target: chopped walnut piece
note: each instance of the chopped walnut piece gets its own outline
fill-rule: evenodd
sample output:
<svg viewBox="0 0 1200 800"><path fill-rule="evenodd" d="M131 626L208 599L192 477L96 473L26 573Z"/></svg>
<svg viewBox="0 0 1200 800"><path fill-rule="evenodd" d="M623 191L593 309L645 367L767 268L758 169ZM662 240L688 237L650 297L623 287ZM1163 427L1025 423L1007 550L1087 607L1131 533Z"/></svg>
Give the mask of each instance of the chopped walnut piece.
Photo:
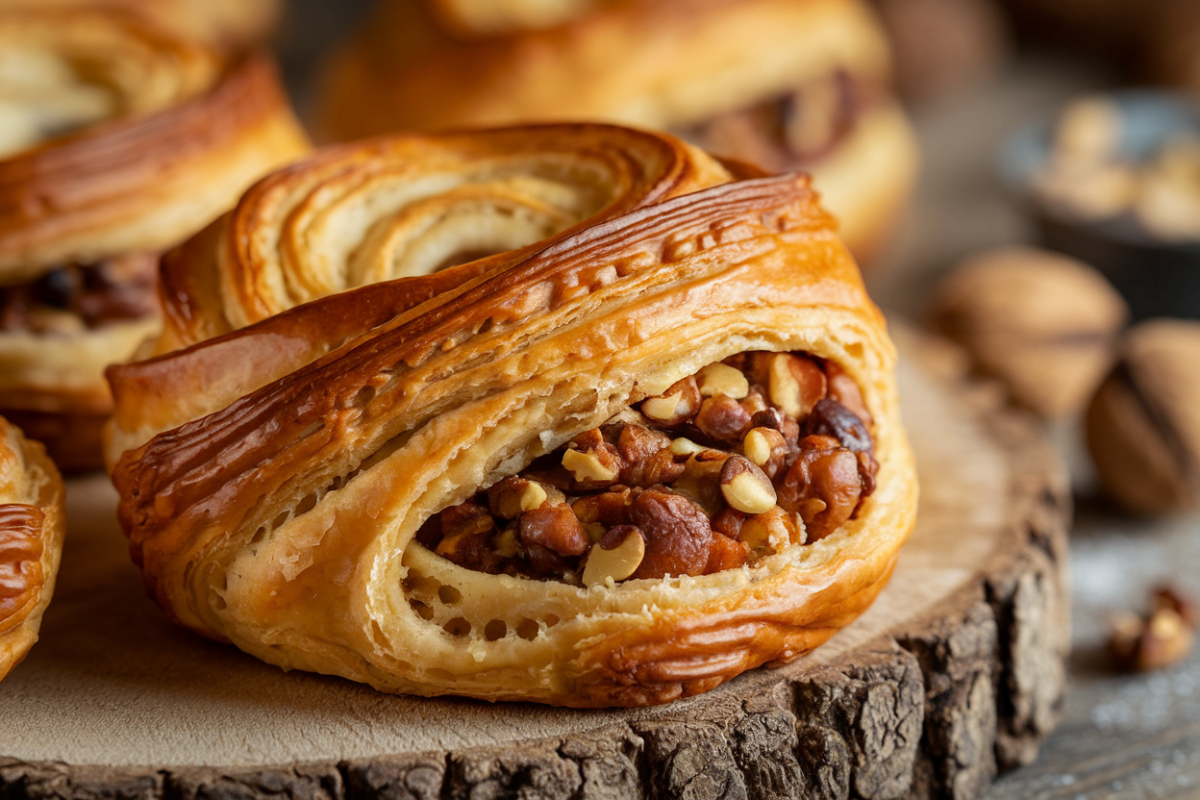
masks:
<svg viewBox="0 0 1200 800"><path fill-rule="evenodd" d="M736 399L722 396L704 399L693 423L707 436L719 442L739 442L744 433L751 426L751 416Z"/></svg>
<svg viewBox="0 0 1200 800"><path fill-rule="evenodd" d="M648 398L641 403L641 413L654 422L667 427L674 427L691 419L699 410L701 398L696 378L690 377L673 384L663 395Z"/></svg>
<svg viewBox="0 0 1200 800"><path fill-rule="evenodd" d="M778 491L779 503L785 510L798 513L805 523L809 542L814 542L830 534L850 518L856 509L863 490L856 454L829 436L808 436L800 442L801 450L799 456L785 477Z"/></svg>
<svg viewBox="0 0 1200 800"><path fill-rule="evenodd" d="M661 578L667 575L699 575L704 573L708 560L713 533L709 517L701 509L681 495L658 489L651 489L642 493L632 504L630 512L631 521L646 535L646 553L633 578Z"/></svg>

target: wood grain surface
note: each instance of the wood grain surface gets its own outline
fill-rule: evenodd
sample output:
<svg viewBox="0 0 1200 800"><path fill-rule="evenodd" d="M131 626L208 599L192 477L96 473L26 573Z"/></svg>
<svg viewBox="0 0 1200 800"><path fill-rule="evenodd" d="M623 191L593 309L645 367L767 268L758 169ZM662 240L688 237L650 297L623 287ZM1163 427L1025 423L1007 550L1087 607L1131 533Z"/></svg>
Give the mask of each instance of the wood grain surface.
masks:
<svg viewBox="0 0 1200 800"><path fill-rule="evenodd" d="M783 669L754 671L705 696L647 710L583 712L537 706L391 697L336 678L278 671L234 650L174 629L144 595L112 517L113 495L101 476L77 480L69 488L71 530L57 597L46 616L41 643L0 687L0 797L497 797L977 797L999 771L1030 761L1060 714L1067 636L1064 566L1068 503L1062 466L1036 425L997 404L995 391L963 382L954 354L904 333L901 391L923 485L920 522L891 583L870 611L811 656Z"/></svg>

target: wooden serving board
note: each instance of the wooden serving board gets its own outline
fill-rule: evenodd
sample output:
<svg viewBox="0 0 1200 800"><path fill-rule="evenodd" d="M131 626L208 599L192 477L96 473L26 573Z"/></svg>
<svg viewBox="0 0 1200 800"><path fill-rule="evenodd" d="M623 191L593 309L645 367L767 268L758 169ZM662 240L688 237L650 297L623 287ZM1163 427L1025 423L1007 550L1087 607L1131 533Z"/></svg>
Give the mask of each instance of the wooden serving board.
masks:
<svg viewBox="0 0 1200 800"><path fill-rule="evenodd" d="M704 696L644 710L580 711L537 706L389 696L341 679L283 671L173 627L145 595L113 516L115 496L102 475L74 480L68 490L70 532L56 596L44 620L41 642L0 686L0 798L67 797L189 798L289 796L299 798L573 797L577 798L976 797L1000 770L1029 761L1058 718L1063 692L1068 620L1064 570L1069 498L1064 472L1035 423L1000 406L996 391L964 381L955 352L901 330L901 390L906 422L917 454L922 488L919 524L890 583L869 612L810 656L786 668L756 670Z"/></svg>

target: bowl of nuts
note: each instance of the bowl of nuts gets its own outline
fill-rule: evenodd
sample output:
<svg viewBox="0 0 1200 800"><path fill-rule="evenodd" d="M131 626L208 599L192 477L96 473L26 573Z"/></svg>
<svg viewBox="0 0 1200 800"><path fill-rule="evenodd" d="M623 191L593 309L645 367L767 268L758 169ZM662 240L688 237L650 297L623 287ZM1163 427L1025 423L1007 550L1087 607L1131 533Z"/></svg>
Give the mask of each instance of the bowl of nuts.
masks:
<svg viewBox="0 0 1200 800"><path fill-rule="evenodd" d="M1032 122L1016 132L1002 149L1000 167L1005 181L1029 208L1044 244L1088 262L1103 272L1127 299L1136 319L1154 316L1200 317L1200 98L1172 92L1129 91L1074 100L1056 114Z"/></svg>

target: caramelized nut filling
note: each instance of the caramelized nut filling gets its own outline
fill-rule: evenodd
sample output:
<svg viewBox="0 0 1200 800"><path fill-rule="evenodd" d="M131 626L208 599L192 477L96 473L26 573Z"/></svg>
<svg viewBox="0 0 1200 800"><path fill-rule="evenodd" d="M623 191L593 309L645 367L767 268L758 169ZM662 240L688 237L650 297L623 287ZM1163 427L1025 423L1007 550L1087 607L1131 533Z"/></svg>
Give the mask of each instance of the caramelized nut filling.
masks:
<svg viewBox="0 0 1200 800"><path fill-rule="evenodd" d="M811 80L789 93L769 101L723 113L688 129L675 132L710 152L758 164L772 172L781 172L804 167L830 153L850 134L863 110L874 100L872 88L841 70Z"/></svg>
<svg viewBox="0 0 1200 800"><path fill-rule="evenodd" d="M460 566L473 570L590 586L629 579L708 574L753 563L792 545L810 544L834 532L855 514L873 490L876 470L869 416L857 385L836 364L801 353L750 352L726 359L672 385L661 395L645 399L489 489L430 518L417 535L423 545Z"/></svg>
<svg viewBox="0 0 1200 800"><path fill-rule="evenodd" d="M157 314L157 255L139 253L114 258L88 265L70 264L51 271L30 283L0 288L0 331L63 335L100 327L112 322L147 318Z"/></svg>

